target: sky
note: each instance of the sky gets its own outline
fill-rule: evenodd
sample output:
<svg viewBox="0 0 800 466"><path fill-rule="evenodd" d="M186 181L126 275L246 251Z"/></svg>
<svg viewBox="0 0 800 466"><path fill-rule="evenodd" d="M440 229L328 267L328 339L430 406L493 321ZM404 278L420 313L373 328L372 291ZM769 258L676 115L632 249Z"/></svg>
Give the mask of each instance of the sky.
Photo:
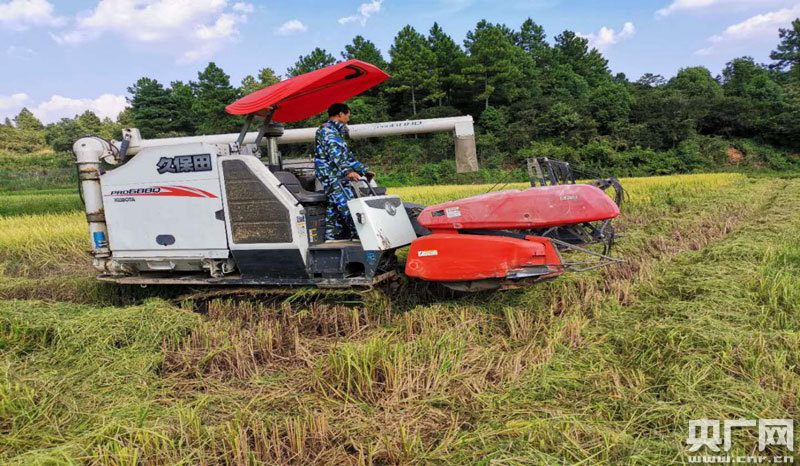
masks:
<svg viewBox="0 0 800 466"><path fill-rule="evenodd" d="M256 75L260 68L271 67L280 75L301 56L320 46L339 58L344 46L358 34L376 43L386 58L395 34L408 23L425 35L435 21L459 43L481 18L517 29L528 16L544 27L550 41L563 30L574 30L606 55L613 72L623 72L633 81L648 72L670 77L683 67L703 65L717 75L730 59L748 55L760 62L769 62L769 53L778 43L778 30L800 16L800 0L443 0L316 0L0 0L0 119L15 116L24 105L46 124L91 109L101 117L115 117L126 106L127 88L143 75L167 84L175 80L190 81L212 60L227 72L236 86L246 74Z"/></svg>

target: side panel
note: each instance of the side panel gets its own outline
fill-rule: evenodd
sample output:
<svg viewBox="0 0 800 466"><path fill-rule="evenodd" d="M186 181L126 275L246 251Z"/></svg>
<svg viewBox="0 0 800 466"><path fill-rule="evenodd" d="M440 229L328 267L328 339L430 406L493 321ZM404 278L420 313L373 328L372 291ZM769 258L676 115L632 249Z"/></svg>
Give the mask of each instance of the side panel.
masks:
<svg viewBox="0 0 800 466"><path fill-rule="evenodd" d="M253 250L241 249L232 251L233 258L243 277L248 278L260 277L283 278L307 277L304 261L298 249Z"/></svg>
<svg viewBox="0 0 800 466"><path fill-rule="evenodd" d="M144 149L124 165L101 175L106 221L108 225L110 246L115 256L141 255L144 251L152 251L155 256L227 257L226 227L218 213L223 209L217 165L217 147L207 144L197 143Z"/></svg>
<svg viewBox="0 0 800 466"><path fill-rule="evenodd" d="M244 277L305 278L308 249L305 210L258 158L247 155L232 155L219 158L218 163L221 171L222 193L229 245L236 265Z"/></svg>
<svg viewBox="0 0 800 466"><path fill-rule="evenodd" d="M400 197L389 195L358 198L348 201L348 205L364 249L368 251L379 251L393 249L405 246L411 243L417 236Z"/></svg>
<svg viewBox="0 0 800 466"><path fill-rule="evenodd" d="M513 277L531 271L539 275L559 274L563 272L563 266L557 252L549 239L529 236L524 239L496 236L489 236L462 234L437 233L416 239L409 250L405 271L408 276L434 281L463 281Z"/></svg>

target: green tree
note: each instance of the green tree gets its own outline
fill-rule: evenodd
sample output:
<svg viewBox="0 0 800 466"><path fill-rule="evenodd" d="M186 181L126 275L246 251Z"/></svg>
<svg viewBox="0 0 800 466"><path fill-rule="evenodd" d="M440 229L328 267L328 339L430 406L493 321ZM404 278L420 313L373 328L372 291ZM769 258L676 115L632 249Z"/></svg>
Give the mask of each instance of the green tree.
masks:
<svg viewBox="0 0 800 466"><path fill-rule="evenodd" d="M800 18L793 20L790 28L779 28L779 34L780 42L776 50L772 51L769 58L777 63L771 64L771 68L781 71L795 69L800 62Z"/></svg>
<svg viewBox="0 0 800 466"><path fill-rule="evenodd" d="M585 78L590 86L596 86L602 81L610 78L607 60L602 55L597 49L589 49L588 40L577 35L571 31L565 31L555 38L554 55L556 61L560 64L571 67L573 71Z"/></svg>
<svg viewBox="0 0 800 466"><path fill-rule="evenodd" d="M478 122L480 126L484 131L498 135L502 134L506 129L506 120L504 112L500 109L491 106L482 112Z"/></svg>
<svg viewBox="0 0 800 466"><path fill-rule="evenodd" d="M484 104L484 109L488 109L491 102L504 104L519 98L524 98L524 91L526 87L524 81L526 62L531 62L531 58L512 42L512 35L505 25L494 25L483 20L478 23L473 31L468 32L465 41L465 47L469 55L468 66L463 69L469 83L476 88L474 99Z"/></svg>
<svg viewBox="0 0 800 466"><path fill-rule="evenodd" d="M59 122L53 123L46 126L45 131L45 142L49 145L56 151L71 151L75 141L87 134L85 132L76 119L62 118Z"/></svg>
<svg viewBox="0 0 800 466"><path fill-rule="evenodd" d="M769 71L764 67L755 63L751 57L741 57L733 60L726 64L721 76L724 90L726 95L748 98L765 101L771 101L778 102L782 97L782 91L780 85L771 79Z"/></svg>
<svg viewBox="0 0 800 466"><path fill-rule="evenodd" d="M693 67L681 69L666 85L671 89L677 90L691 98L698 98L702 100L712 101L718 98L722 95L722 88L718 81L713 78L709 70L704 67Z"/></svg>
<svg viewBox="0 0 800 466"><path fill-rule="evenodd" d="M246 75L242 80L239 88L242 95L247 95L252 93L265 87L260 84L253 75Z"/></svg>
<svg viewBox="0 0 800 466"><path fill-rule="evenodd" d="M169 128L170 132L186 135L192 135L196 132L195 118L192 110L195 99L194 90L191 83L185 83L181 81L172 81L169 91L174 109L174 113L171 124Z"/></svg>
<svg viewBox="0 0 800 466"><path fill-rule="evenodd" d="M128 128L134 126L133 113L131 107L127 107L117 115L116 122L118 124L124 128Z"/></svg>
<svg viewBox="0 0 800 466"><path fill-rule="evenodd" d="M382 69L387 69L387 64L380 51L375 45L375 44L359 35L357 35L353 40L351 44L345 45L345 49L341 54L342 58L346 60L355 59L363 61L374 65Z"/></svg>
<svg viewBox="0 0 800 466"><path fill-rule="evenodd" d="M336 62L335 58L326 51L318 47L317 46L310 54L299 57L295 64L287 69L287 74L293 77L313 71L335 64Z"/></svg>
<svg viewBox="0 0 800 466"><path fill-rule="evenodd" d="M592 117L598 125L601 134L610 134L615 125L622 123L627 123L631 111L631 107L633 100L627 87L623 84L611 81L607 81L592 89L589 98L589 110Z"/></svg>
<svg viewBox="0 0 800 466"><path fill-rule="evenodd" d="M514 35L515 44L534 59L535 64L540 67L544 66L549 63L552 57L552 49L546 40L546 35L543 27L534 22L531 18L527 18L523 23L519 32Z"/></svg>
<svg viewBox="0 0 800 466"><path fill-rule="evenodd" d="M121 132L122 126L107 116L102 120L100 129L98 135L106 139L121 139Z"/></svg>
<svg viewBox="0 0 800 466"><path fill-rule="evenodd" d="M709 123L708 119L712 110L723 96L723 89L719 82L713 78L709 70L704 67L692 67L682 69L663 87L668 92L661 94L656 94L666 98L673 111L672 118L678 116L683 119L684 125L676 128L680 131L685 127L690 127L696 130L704 130ZM679 141L681 137L670 137L674 147ZM663 129L668 128L668 124L660 124L659 127Z"/></svg>
<svg viewBox="0 0 800 466"><path fill-rule="evenodd" d="M442 106L445 97L449 105L452 101L454 92L457 88L462 87L466 82L466 77L461 73L461 68L465 63L467 57L465 53L450 36L446 34L440 26L435 22L432 27L427 38L430 49L434 52L436 74L438 78L439 90L436 94L438 95L438 105Z"/></svg>
<svg viewBox="0 0 800 466"><path fill-rule="evenodd" d="M272 68L266 67L260 70L258 74L258 79L261 84L268 86L277 83L281 81L281 75L276 74Z"/></svg>
<svg viewBox="0 0 800 466"><path fill-rule="evenodd" d="M648 88L655 88L660 87L666 84L666 79L662 75L658 74L648 73L643 74L638 81L637 79L636 84L641 87Z"/></svg>
<svg viewBox="0 0 800 466"><path fill-rule="evenodd" d="M436 56L429 46L424 36L416 31L412 26L406 25L396 36L390 50L391 61L390 68L392 75L389 92L401 92L410 91L412 106L412 114L416 115L418 94L423 94L422 102L439 100L442 94L438 87L438 77L436 71Z"/></svg>
<svg viewBox="0 0 800 466"><path fill-rule="evenodd" d="M77 123L81 128L84 134L89 134L100 135L102 128L102 123L98 116L90 110L86 110L85 112L76 118Z"/></svg>
<svg viewBox="0 0 800 466"><path fill-rule="evenodd" d="M17 128L22 130L41 131L44 127L40 120L35 117L31 111L24 107L14 119L14 122Z"/></svg>
<svg viewBox="0 0 800 466"><path fill-rule="evenodd" d="M229 76L213 62L210 62L206 68L198 74L198 81L192 83L195 97L191 108L198 134L228 133L236 131L241 122L240 118L234 118L226 113L225 107L236 100L239 96L238 90L231 86Z"/></svg>
<svg viewBox="0 0 800 466"><path fill-rule="evenodd" d="M129 99L133 120L133 125L139 129L144 138L152 138L160 134L171 130L176 116L176 107L169 90L164 88L157 80L144 77L136 81L134 85L128 88L128 92L132 95Z"/></svg>
<svg viewBox="0 0 800 466"><path fill-rule="evenodd" d="M280 76L275 74L274 70L268 67L260 70L258 74L258 78L248 75L243 78L241 82L240 91L241 95L247 95L281 81Z"/></svg>

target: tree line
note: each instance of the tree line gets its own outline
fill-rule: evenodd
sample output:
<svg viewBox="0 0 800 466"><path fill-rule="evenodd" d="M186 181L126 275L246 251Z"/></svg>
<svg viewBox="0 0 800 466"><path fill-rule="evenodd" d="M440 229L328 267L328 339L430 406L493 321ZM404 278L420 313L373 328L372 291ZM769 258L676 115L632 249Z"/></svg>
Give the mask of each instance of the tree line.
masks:
<svg viewBox="0 0 800 466"><path fill-rule="evenodd" d="M635 80L610 71L606 57L573 31L562 32L549 41L543 27L528 18L517 29L480 20L460 45L435 22L426 35L407 25L397 33L386 58L373 42L357 35L337 57L319 47L301 57L281 75L267 66L233 86L228 75L213 61L191 82L175 81L165 85L152 78L142 77L128 88L130 106L116 121L100 120L90 112L43 127L26 109L16 118L15 127L39 130L56 150L65 150L83 131L112 137L122 126L136 126L146 138L169 136L237 132L243 120L226 114L224 107L238 98L284 79L352 58L372 63L391 73L391 79L351 101L356 122L471 115L477 119L479 156L484 168L513 169L529 156L549 156L631 175L715 170L736 163L782 170L800 166L794 152L800 149L800 19L776 33L777 45L766 65L745 56L730 60L718 76L705 67L683 68L671 80L650 72ZM358 142L357 146L370 163L398 173L439 173L431 181L446 179L454 172L446 135L410 139ZM318 125L321 116L291 126Z"/></svg>

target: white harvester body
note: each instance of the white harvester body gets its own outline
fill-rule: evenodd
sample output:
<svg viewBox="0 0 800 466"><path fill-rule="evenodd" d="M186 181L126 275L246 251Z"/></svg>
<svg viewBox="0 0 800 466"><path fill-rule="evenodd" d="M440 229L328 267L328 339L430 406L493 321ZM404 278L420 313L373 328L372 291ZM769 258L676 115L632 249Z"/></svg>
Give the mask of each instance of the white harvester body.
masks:
<svg viewBox="0 0 800 466"><path fill-rule="evenodd" d="M362 181L354 191L360 195L348 202L359 238L347 241L324 242L327 199L309 172L310 160L305 161L305 175L284 166L275 143L307 143L313 140L314 128L286 131L285 138L265 138L259 147L252 143L252 132L236 141L237 134L143 140L136 129L125 129L125 144L87 136L75 143L92 239L95 267L102 272L100 279L124 283L245 284L314 284L322 286L345 286L374 283L382 273L394 267L394 250L409 245L418 235L406 210L413 207L371 182ZM385 135L387 126L393 134L413 134L440 131L452 131L457 148L464 147L474 155L471 117L356 125L358 136ZM117 167L103 171L100 161Z"/></svg>

